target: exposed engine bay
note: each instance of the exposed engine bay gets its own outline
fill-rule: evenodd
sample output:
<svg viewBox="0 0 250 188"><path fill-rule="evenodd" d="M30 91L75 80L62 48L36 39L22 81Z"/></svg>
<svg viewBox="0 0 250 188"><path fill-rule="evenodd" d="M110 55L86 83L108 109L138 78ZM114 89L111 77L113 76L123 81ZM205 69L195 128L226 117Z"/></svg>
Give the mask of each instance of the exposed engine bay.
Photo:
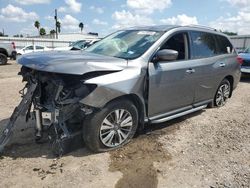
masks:
<svg viewBox="0 0 250 188"><path fill-rule="evenodd" d="M0 138L1 151L7 142L7 138L10 133L16 119L20 115L26 114L26 122L31 118L36 119L35 136L36 141L38 142L44 138L44 132L48 133L45 139L49 139L52 144L53 152L57 155L61 155L66 152L70 148L66 148L65 143L74 137L81 139L81 134L83 122L82 122L86 114L90 114L94 109L93 107L89 107L78 102L85 97L97 87L93 84L84 84L85 80L98 75L98 73L91 73L83 75L70 75L37 71L23 66L19 74L23 76L23 81L27 83L20 93L23 99L16 110L18 112L13 114L15 118L10 118L10 123L11 125L5 133L5 138ZM100 75L105 73L99 73Z"/></svg>

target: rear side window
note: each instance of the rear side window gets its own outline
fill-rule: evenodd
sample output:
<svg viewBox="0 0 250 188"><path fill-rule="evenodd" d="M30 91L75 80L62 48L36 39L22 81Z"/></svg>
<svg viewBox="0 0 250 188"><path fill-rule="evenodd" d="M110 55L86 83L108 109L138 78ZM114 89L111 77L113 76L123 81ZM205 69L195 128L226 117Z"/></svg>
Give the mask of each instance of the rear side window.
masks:
<svg viewBox="0 0 250 188"><path fill-rule="evenodd" d="M217 53L220 54L225 54L232 53L233 51L233 47L229 40L225 37L224 36L216 35L217 45L218 43L218 48Z"/></svg>
<svg viewBox="0 0 250 188"><path fill-rule="evenodd" d="M213 34L202 32L195 31L191 32L191 47L192 45L191 59L205 58L217 55L216 52L217 52L216 47L216 43L215 38Z"/></svg>
<svg viewBox="0 0 250 188"><path fill-rule="evenodd" d="M41 46L36 46L36 49L41 50L45 48Z"/></svg>

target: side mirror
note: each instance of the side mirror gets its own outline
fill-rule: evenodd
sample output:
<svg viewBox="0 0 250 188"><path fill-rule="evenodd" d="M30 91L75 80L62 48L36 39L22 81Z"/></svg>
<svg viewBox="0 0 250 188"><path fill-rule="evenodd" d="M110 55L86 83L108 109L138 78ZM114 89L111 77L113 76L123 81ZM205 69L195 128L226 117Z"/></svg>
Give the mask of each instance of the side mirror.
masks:
<svg viewBox="0 0 250 188"><path fill-rule="evenodd" d="M160 50L156 53L155 57L156 61L172 61L177 59L178 55L178 51L169 49L162 49L164 50Z"/></svg>

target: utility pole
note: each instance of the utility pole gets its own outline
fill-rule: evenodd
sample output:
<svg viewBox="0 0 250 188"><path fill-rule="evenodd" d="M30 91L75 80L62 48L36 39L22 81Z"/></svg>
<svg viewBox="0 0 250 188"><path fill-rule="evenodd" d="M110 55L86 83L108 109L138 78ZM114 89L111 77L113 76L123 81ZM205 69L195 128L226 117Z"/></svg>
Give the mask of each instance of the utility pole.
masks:
<svg viewBox="0 0 250 188"><path fill-rule="evenodd" d="M58 34L57 21L58 23L57 18L57 9L55 9L55 18L54 16L55 20L55 27L56 35L56 39L58 39Z"/></svg>

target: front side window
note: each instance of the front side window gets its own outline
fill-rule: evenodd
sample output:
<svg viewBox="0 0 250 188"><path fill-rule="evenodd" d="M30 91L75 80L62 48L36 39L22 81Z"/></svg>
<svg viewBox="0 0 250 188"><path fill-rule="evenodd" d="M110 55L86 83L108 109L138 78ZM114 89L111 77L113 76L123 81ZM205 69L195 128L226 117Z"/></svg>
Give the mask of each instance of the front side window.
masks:
<svg viewBox="0 0 250 188"><path fill-rule="evenodd" d="M138 30L126 30L122 31L119 31L110 35L102 40L86 49L87 52L95 53L97 54L115 57L126 59L134 59L140 56L145 53L147 49L155 43L160 37L163 33L163 32L156 31Z"/></svg>
<svg viewBox="0 0 250 188"><path fill-rule="evenodd" d="M29 46L24 49L26 50L34 50L34 47L33 46Z"/></svg>
<svg viewBox="0 0 250 188"><path fill-rule="evenodd" d="M169 49L174 50L178 52L178 55L177 60L183 60L188 58L188 50L187 37L186 33L179 33L177 34L176 34L171 37L162 45L160 49Z"/></svg>
<svg viewBox="0 0 250 188"><path fill-rule="evenodd" d="M196 59L210 57L215 56L217 52L216 51L216 44L215 39L213 34L202 32L193 31L192 33L191 31L191 44L192 48L191 57L192 59Z"/></svg>

